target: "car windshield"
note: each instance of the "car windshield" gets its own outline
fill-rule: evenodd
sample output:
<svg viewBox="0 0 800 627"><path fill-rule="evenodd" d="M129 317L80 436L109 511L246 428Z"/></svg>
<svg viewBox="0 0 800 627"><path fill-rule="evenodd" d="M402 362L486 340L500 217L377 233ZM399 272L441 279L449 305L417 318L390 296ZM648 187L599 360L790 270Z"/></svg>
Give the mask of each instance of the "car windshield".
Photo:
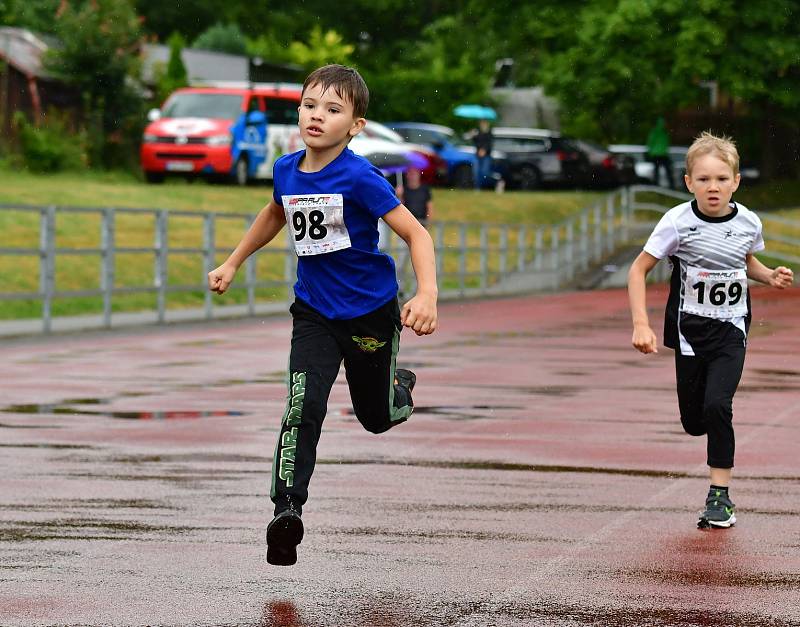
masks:
<svg viewBox="0 0 800 627"><path fill-rule="evenodd" d="M372 137L395 143L403 143L405 140L401 135L381 123L370 120L364 128L364 132L368 137Z"/></svg>
<svg viewBox="0 0 800 627"><path fill-rule="evenodd" d="M431 145L440 144L448 140L452 140L452 131L449 133L443 133L439 131L425 128L403 127L398 127L393 129L408 141L414 143Z"/></svg>
<svg viewBox="0 0 800 627"><path fill-rule="evenodd" d="M234 120L242 114L242 104L243 96L235 94L191 93L178 93L169 98L162 112L163 116L169 118L192 117Z"/></svg>

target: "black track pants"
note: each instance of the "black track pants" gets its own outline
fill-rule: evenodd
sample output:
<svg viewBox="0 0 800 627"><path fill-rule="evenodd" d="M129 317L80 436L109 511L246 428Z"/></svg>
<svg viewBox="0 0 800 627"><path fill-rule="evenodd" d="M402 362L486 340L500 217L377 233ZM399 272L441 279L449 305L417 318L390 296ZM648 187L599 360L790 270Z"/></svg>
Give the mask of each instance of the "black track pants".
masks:
<svg viewBox="0 0 800 627"><path fill-rule="evenodd" d="M343 360L355 415L367 431L381 433L406 420L412 411L412 400L406 388L393 384L401 325L397 300L393 299L378 309L363 316L348 320L329 320L299 299L289 308L294 320L289 365L289 394L273 462L271 497L275 505L276 514L286 508L287 496L300 506L307 500L309 483L316 461L316 450L327 409L329 394Z"/></svg>
<svg viewBox="0 0 800 627"><path fill-rule="evenodd" d="M735 441L732 422L733 414L732 405L734 396L742 374L745 356L745 346L731 344L722 347L707 355L699 356L684 356L675 350L677 389L681 420L684 430L691 435L698 436L707 434L707 464L715 468L732 468L734 464Z"/></svg>

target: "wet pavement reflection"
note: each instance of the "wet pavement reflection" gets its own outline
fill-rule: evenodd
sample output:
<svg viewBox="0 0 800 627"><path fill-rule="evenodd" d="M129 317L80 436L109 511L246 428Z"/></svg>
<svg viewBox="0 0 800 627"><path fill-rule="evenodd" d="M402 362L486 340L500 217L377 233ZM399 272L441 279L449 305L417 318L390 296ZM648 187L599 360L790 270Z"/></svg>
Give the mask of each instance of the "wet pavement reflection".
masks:
<svg viewBox="0 0 800 627"><path fill-rule="evenodd" d="M739 523L727 531L694 528L707 488L703 441L684 436L678 421L670 353L640 359L629 347L627 298L623 290L442 305L442 331L427 339L403 334L400 364L417 369L416 410L408 422L379 437L365 432L351 413L346 379L341 374L331 394L309 500L303 514L306 532L295 567L269 567L264 555L273 450L287 396L284 374L290 327L288 318L211 325L22 340L4 346L0 408L0 625L330 627L698 626L777 627L800 625L800 544L797 539L800 492L797 453L800 442L800 375L793 357L800 353L800 297L795 291L763 303L754 289L756 310L775 324L754 335L736 407L738 459L733 490Z"/></svg>

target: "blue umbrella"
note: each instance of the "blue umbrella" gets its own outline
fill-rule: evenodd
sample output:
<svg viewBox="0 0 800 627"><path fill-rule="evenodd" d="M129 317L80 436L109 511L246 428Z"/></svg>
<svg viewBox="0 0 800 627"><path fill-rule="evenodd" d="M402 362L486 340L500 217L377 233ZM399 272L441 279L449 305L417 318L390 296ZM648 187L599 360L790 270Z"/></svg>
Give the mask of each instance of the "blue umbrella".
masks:
<svg viewBox="0 0 800 627"><path fill-rule="evenodd" d="M458 117L473 119L496 120L497 116L495 110L490 107L474 104L463 104L456 107L453 112Z"/></svg>

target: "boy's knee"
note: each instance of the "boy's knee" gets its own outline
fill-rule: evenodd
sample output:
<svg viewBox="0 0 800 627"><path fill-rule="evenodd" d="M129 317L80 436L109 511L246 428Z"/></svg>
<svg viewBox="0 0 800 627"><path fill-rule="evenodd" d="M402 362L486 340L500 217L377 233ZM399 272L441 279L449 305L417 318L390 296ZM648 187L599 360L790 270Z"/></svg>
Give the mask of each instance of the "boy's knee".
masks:
<svg viewBox="0 0 800 627"><path fill-rule="evenodd" d="M690 435L695 436L701 436L706 434L707 430L701 415L689 415L681 414L681 422L685 432Z"/></svg>
<svg viewBox="0 0 800 627"><path fill-rule="evenodd" d="M730 418L732 415L732 399L725 397L720 397L718 398L712 398L707 400L704 405L704 416L707 420L721 418Z"/></svg>

